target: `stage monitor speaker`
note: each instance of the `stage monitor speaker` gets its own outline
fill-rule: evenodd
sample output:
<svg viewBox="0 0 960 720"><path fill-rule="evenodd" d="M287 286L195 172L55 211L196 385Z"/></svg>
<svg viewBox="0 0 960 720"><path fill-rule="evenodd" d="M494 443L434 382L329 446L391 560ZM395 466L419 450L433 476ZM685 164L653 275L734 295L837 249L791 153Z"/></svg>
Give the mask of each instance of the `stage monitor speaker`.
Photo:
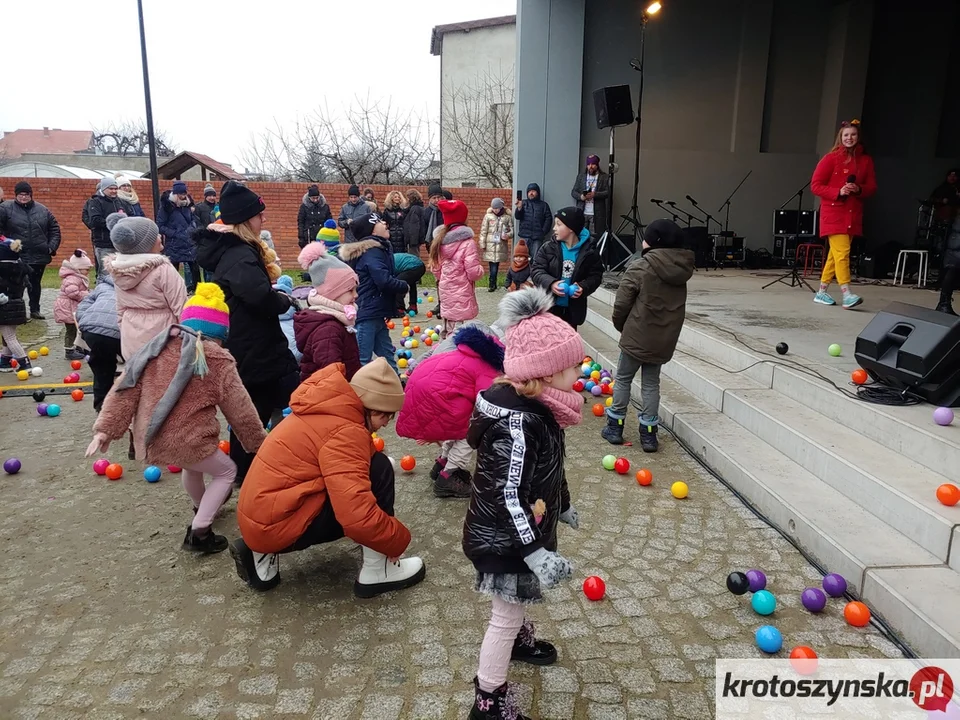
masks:
<svg viewBox="0 0 960 720"><path fill-rule="evenodd" d="M955 407L960 406L960 318L951 315L895 301L876 315L857 338L855 352L856 361L876 381L899 390L906 390L933 405Z"/></svg>
<svg viewBox="0 0 960 720"><path fill-rule="evenodd" d="M634 122L631 93L629 85L605 87L593 92L595 106L597 125L599 129L610 127L629 125Z"/></svg>

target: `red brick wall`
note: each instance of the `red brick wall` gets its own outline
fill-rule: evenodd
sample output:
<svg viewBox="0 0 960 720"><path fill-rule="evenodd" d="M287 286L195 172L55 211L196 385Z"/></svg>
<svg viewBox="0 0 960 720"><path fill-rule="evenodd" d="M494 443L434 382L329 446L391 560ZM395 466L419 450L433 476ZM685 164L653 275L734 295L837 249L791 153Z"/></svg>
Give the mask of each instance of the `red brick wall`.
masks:
<svg viewBox="0 0 960 720"><path fill-rule="evenodd" d="M32 186L34 199L49 208L57 218L63 233L63 245L65 249L82 248L90 251L90 232L81 221L82 204L96 191L97 180L46 178L24 178ZM264 183L252 182L247 185L262 196L267 207L265 228L271 230L278 254L288 268L293 266L293 261L299 250L297 244L297 219L298 209L309 183ZM512 190L506 189L454 188L455 197L465 202L469 209L468 224L476 231L491 200L498 196L510 205ZM348 185L320 184L320 189L330 206L334 219L338 216L341 205L347 201ZM153 218L151 182L144 180L134 180L134 185L146 214ZM398 189L402 192L410 188L395 186L371 186L381 207L388 190ZM201 202L205 182L187 181L189 192L196 201ZM0 184L5 192L5 199L13 200L13 189L19 178L0 178ZM162 181L161 192L173 184L169 181ZM418 188L423 196L426 203L426 188Z"/></svg>

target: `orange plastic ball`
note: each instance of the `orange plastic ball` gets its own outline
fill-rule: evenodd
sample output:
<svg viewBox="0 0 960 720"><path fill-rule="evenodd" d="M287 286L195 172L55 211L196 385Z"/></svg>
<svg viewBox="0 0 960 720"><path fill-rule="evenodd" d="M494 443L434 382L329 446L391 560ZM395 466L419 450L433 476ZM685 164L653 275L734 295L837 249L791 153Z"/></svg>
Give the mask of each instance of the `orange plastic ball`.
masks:
<svg viewBox="0 0 960 720"><path fill-rule="evenodd" d="M594 415L598 417L602 417L605 413L605 406L601 403L597 403L592 406L592 411Z"/></svg>
<svg viewBox="0 0 960 720"><path fill-rule="evenodd" d="M428 311L426 314L427 319L428 318L432 318L434 314L433 313L432 311Z"/></svg>
<svg viewBox="0 0 960 720"><path fill-rule="evenodd" d="M851 601L844 607L844 616L849 625L856 627L864 627L870 622L871 615L869 608L863 603L858 601Z"/></svg>
<svg viewBox="0 0 960 720"><path fill-rule="evenodd" d="M122 476L124 471L122 465L113 463L107 466L105 473L106 477L111 480L119 480Z"/></svg>
<svg viewBox="0 0 960 720"><path fill-rule="evenodd" d="M227 440L221 440L218 444L219 450L226 454L230 454L230 442Z"/></svg>
<svg viewBox="0 0 960 720"><path fill-rule="evenodd" d="M817 654L812 648L805 646L797 646L790 652L790 662L796 672L802 675L808 675L812 674L816 671L818 664L818 658Z"/></svg>
<svg viewBox="0 0 960 720"><path fill-rule="evenodd" d="M431 337L427 337L424 341L424 344L428 346L431 346L433 343L433 341Z"/></svg>
<svg viewBox="0 0 960 720"><path fill-rule="evenodd" d="M74 401L78 402L83 400L84 396L84 392L80 389L76 389L71 392L71 397Z"/></svg>
<svg viewBox="0 0 960 720"><path fill-rule="evenodd" d="M960 488L953 484L949 483L945 483L938 487L936 493L937 498L943 505L950 506L955 506L960 500Z"/></svg>
<svg viewBox="0 0 960 720"><path fill-rule="evenodd" d="M639 485L643 486L647 486L651 485L653 478L652 472L649 469L643 468L638 470L636 474L636 480Z"/></svg>
<svg viewBox="0 0 960 720"><path fill-rule="evenodd" d="M82 366L82 365L81 361L77 360L72 360L74 361L71 361L70 365L73 370L80 370Z"/></svg>
<svg viewBox="0 0 960 720"><path fill-rule="evenodd" d="M400 461L400 465L403 470L408 472L413 470L416 465L416 460L413 456L409 455L404 455Z"/></svg>
<svg viewBox="0 0 960 720"><path fill-rule="evenodd" d="M387 328L391 330L395 329L395 323L392 321L388 321L387 324Z"/></svg>
<svg viewBox="0 0 960 720"><path fill-rule="evenodd" d="M421 327L417 325L413 327L413 332L416 333L421 333Z"/></svg>
<svg viewBox="0 0 960 720"><path fill-rule="evenodd" d="M865 384L868 380L868 375L866 371L862 368L858 368L851 373L851 378L853 383L857 385L861 385Z"/></svg>
<svg viewBox="0 0 960 720"><path fill-rule="evenodd" d="M385 443L382 438L376 437L378 438L373 438L373 444L376 451L381 452L385 449Z"/></svg>

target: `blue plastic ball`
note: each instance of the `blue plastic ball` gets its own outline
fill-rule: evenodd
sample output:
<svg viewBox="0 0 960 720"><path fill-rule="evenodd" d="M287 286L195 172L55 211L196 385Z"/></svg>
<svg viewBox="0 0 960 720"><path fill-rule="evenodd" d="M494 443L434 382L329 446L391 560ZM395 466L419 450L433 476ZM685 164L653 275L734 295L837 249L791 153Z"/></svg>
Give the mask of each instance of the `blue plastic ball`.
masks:
<svg viewBox="0 0 960 720"><path fill-rule="evenodd" d="M588 380L584 385L584 389L589 392L592 392L593 388L597 386L596 382L592 380Z"/></svg>
<svg viewBox="0 0 960 720"><path fill-rule="evenodd" d="M412 310L408 311L408 316L412 317L416 316L416 312L417 311Z"/></svg>
<svg viewBox="0 0 960 720"><path fill-rule="evenodd" d="M283 409L282 414L284 417L289 416L292 412L291 407L286 407L288 408Z"/></svg>
<svg viewBox="0 0 960 720"><path fill-rule="evenodd" d="M424 298L418 298L417 303L418 301L418 305L419 304L424 302Z"/></svg>
<svg viewBox="0 0 960 720"><path fill-rule="evenodd" d="M759 627L755 634L756 645L764 652L772 654L779 652L783 644L783 639L782 635L778 629L768 625Z"/></svg>
<svg viewBox="0 0 960 720"><path fill-rule="evenodd" d="M588 363L584 363L581 367L581 372L584 377L589 377L592 371L592 364Z"/></svg>
<svg viewBox="0 0 960 720"><path fill-rule="evenodd" d="M56 404L49 404L46 411L46 415L50 417L55 417L60 415L61 411L61 407Z"/></svg>
<svg viewBox="0 0 960 720"><path fill-rule="evenodd" d="M144 471L144 478L147 482L151 483L155 483L159 481L161 477L162 473L161 469L156 466L148 466Z"/></svg>
<svg viewBox="0 0 960 720"><path fill-rule="evenodd" d="M428 290L423 290L422 294L423 294L424 297L428 296L430 291Z"/></svg>
<svg viewBox="0 0 960 720"><path fill-rule="evenodd" d="M760 615L766 616L770 615L775 611L776 605L776 600L773 594L766 590L759 590L752 595L751 604L754 611Z"/></svg>

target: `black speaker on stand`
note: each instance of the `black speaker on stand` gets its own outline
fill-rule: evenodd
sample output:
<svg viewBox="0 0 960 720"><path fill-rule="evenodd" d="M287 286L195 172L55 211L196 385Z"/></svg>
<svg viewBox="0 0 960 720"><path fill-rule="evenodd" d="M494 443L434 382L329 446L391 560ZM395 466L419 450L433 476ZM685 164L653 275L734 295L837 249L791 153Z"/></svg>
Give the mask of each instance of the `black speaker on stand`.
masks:
<svg viewBox="0 0 960 720"><path fill-rule="evenodd" d="M960 318L932 310L904 303L894 302L876 315L856 339L855 357L860 366L866 370L872 379L895 389L908 392L933 405L953 407L960 407Z"/></svg>
<svg viewBox="0 0 960 720"><path fill-rule="evenodd" d="M593 93L598 130L612 127L629 125L634 122L630 85L620 85L600 88Z"/></svg>
<svg viewBox="0 0 960 720"><path fill-rule="evenodd" d="M631 93L628 85L602 87L593 93L598 129L610 128L608 165L609 181L609 193L605 223L606 230L597 241L597 249L606 270L615 270L627 263L637 243L625 244L621 237L626 229L635 235L635 230L622 223L615 233L612 229L612 213L614 198L614 185L617 168L615 160L615 127L629 125L634 122ZM610 243L611 238L615 244Z"/></svg>

